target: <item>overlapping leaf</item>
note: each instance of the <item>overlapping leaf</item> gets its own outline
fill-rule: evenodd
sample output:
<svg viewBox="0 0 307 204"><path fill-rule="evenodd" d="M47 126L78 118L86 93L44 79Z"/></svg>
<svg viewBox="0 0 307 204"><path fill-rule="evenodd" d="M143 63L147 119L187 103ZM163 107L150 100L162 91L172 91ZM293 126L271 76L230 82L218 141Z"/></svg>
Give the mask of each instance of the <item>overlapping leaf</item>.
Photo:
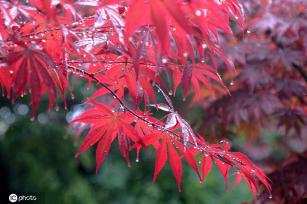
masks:
<svg viewBox="0 0 307 204"><path fill-rule="evenodd" d="M138 141L138 137L137 132L129 125L135 120L131 115L124 112L118 113L114 111L112 107L99 103L91 102L92 108L84 112L78 117L71 122L79 122L91 124L91 127L81 145L75 156L79 156L81 153L97 143L98 143L96 150L96 172L97 172L108 154L110 150L111 145L115 138L118 138L118 142L120 151L122 155L127 161L130 166L129 151L131 141L136 142Z"/></svg>
<svg viewBox="0 0 307 204"><path fill-rule="evenodd" d="M17 97L27 94L27 84L29 87L29 92L31 92L31 97L32 115L34 115L35 111L42 96L45 91L47 91L49 95L49 110L54 103L57 96L57 87L61 92L65 102L65 90L68 85L66 79L61 70L57 67L55 65L47 55L40 51L28 48L24 48L26 49L10 53L6 57L5 55L4 61L7 65L6 69L12 74L11 88L13 93L13 100L16 100Z"/></svg>

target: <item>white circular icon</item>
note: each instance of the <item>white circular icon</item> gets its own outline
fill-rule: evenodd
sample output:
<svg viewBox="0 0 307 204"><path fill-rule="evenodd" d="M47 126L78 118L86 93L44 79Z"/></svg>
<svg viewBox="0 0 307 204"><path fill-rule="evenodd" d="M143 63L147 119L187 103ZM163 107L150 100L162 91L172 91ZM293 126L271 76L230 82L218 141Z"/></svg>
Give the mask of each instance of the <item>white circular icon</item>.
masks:
<svg viewBox="0 0 307 204"><path fill-rule="evenodd" d="M9 197L9 201L14 203L15 202L18 200L18 196L15 194L10 194Z"/></svg>

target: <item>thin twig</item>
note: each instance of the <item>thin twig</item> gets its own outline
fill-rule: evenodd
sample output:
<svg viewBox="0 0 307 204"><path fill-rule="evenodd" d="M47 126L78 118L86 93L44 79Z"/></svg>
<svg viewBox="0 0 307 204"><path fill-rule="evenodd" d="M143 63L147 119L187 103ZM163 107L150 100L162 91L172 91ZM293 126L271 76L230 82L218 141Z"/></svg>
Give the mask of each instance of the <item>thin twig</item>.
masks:
<svg viewBox="0 0 307 204"><path fill-rule="evenodd" d="M307 81L307 75L303 69L302 68L302 67L294 63L292 63L292 64L296 71L297 70L300 74L304 79L306 83Z"/></svg>
<svg viewBox="0 0 307 204"><path fill-rule="evenodd" d="M99 80L95 75L96 74L90 73L88 72L79 68L68 65L68 68L75 72L77 72L87 76L93 80L107 90L119 103L125 110L134 116L138 119L144 122L150 126L154 128L161 130L161 132L166 132L172 135L176 138L180 140L182 140L182 137L176 133L168 129L166 129L162 126L148 120L140 116L136 113L123 102L112 89L111 90L108 86L101 82ZM206 151L204 150L207 149L207 146L200 146L197 144L196 144L189 142L188 144L198 149L201 147L203 148L202 151Z"/></svg>

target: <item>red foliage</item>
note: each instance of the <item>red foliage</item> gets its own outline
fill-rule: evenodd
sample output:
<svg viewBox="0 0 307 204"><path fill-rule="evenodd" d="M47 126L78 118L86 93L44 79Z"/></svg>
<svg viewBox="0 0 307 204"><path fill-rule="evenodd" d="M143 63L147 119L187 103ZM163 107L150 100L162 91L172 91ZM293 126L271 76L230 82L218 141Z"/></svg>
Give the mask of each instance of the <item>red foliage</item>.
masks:
<svg viewBox="0 0 307 204"><path fill-rule="evenodd" d="M47 91L49 96L49 108L53 105L57 96L57 89L61 92L65 101L65 90L68 86L67 79L70 73L78 75L101 86L88 101L89 108L72 122L89 124L90 128L76 156L96 144L96 169L97 173L108 154L113 143L117 137L120 152L130 165L130 151L136 148L138 161L140 149L152 145L156 151L156 159L153 180L154 182L168 159L180 190L182 167L181 160L185 160L203 182L215 161L223 176L227 187L230 167L237 174L236 184L243 178L255 195L260 183L270 190L266 175L241 153L230 152L230 145L226 142L207 146L202 136L196 135L190 126L175 110L170 99L162 90L168 90L172 94L181 85L185 97L192 83L196 96L203 86L214 94L212 86L217 84L224 89L224 85L217 71L218 64L222 63L231 68L232 64L220 49L218 32L232 33L229 25L233 20L243 24L241 6L237 0L179 1L166 0L162 1L142 1L138 0L116 1L70 1L66 0L54 1L0 1L0 8L2 19L0 28L1 48L1 61L0 82L9 96L12 91L12 100L31 92L31 103L33 115L42 95ZM168 112L164 120L152 117L149 107ZM115 98L113 105L102 104L98 99L105 95L111 95ZM166 100L167 104L157 103L156 91ZM135 103L129 104L129 96ZM141 108L143 103L146 108ZM200 162L195 161L200 157ZM173 87L167 86L173 83Z"/></svg>
<svg viewBox="0 0 307 204"><path fill-rule="evenodd" d="M30 84L28 89L31 94L31 99L32 113L33 115L41 97L41 93L48 91L49 95L49 109L51 108L57 95L56 91L57 87L61 90L64 99L64 91L67 85L66 79L61 71L45 53L37 50L33 50L28 48L25 48L22 50L10 53L4 57L4 61L9 67L8 69L12 76L10 81L12 89L13 95L13 101L19 96L25 95L26 84Z"/></svg>

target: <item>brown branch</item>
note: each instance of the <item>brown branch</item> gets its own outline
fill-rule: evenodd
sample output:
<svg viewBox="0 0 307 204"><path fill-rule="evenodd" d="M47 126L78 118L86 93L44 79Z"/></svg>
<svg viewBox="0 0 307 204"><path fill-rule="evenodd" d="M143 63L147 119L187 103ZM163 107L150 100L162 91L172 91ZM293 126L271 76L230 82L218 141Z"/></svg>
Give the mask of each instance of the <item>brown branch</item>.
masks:
<svg viewBox="0 0 307 204"><path fill-rule="evenodd" d="M68 68L72 70L73 72L77 72L87 76L93 80L107 90L119 103L125 110L140 120L144 122L149 126L155 128L159 130L161 130L161 132L166 132L172 135L177 139L179 139L179 141L182 141L183 139L181 136L174 132L168 129L166 129L162 126L148 120L140 116L136 113L123 102L112 89L111 90L108 86L101 82L99 80L95 75L96 74L90 73L88 72L79 68L68 65ZM188 142L188 144L198 149L201 147L202 149L200 150L208 152L206 149L208 149L208 146L200 146L197 144L193 144L195 143ZM211 153L217 153L219 152L215 152L211 151Z"/></svg>
<svg viewBox="0 0 307 204"><path fill-rule="evenodd" d="M302 68L302 67L294 63L292 63L292 64L296 71L300 73L300 74L304 79L306 83L307 81L307 75L303 69Z"/></svg>
<svg viewBox="0 0 307 204"><path fill-rule="evenodd" d="M170 135L174 136L174 138L183 143L183 139L181 136L174 132L168 129L165 129L164 126L159 125L144 118L140 116L136 113L130 108L119 98L115 92L106 85L104 83L100 82L98 78L92 73L88 73L87 71L71 66L68 65L67 68L68 68L74 72L77 72L83 75L86 75L104 88L108 90L108 91L119 103L125 110L140 120L144 122L150 127L156 128L156 129L161 131L162 133L165 132L169 133ZM192 146L196 149L201 150L199 151L205 153L209 154L214 158L218 159L224 162L228 162L227 161L223 156L224 153L222 153L214 148L210 148L205 144L196 144L191 142L187 142L188 145ZM232 163L227 163L230 165L235 168L241 169L232 161Z"/></svg>
<svg viewBox="0 0 307 204"><path fill-rule="evenodd" d="M173 136L176 139L182 143L183 143L183 139L181 136L174 132L168 129L166 129L162 126L155 123L147 120L147 119L140 116L131 109L119 98L115 92L106 85L104 83L100 82L98 78L93 73L89 73L86 71L72 66L66 66L74 72L77 72L87 76L93 80L104 88L108 90L110 94L114 97L125 110L140 120L144 122L150 127L156 128L162 132L166 132ZM222 153L214 148L210 148L205 144L197 144L190 142L186 143L192 146L196 149L205 154L209 154L213 158L218 159L226 163L232 167L237 169L239 171L241 170L239 166L235 162L240 163L240 165L246 165L246 164L234 157L232 161L228 161L228 160L224 158L223 154L229 154L225 152L223 153Z"/></svg>

